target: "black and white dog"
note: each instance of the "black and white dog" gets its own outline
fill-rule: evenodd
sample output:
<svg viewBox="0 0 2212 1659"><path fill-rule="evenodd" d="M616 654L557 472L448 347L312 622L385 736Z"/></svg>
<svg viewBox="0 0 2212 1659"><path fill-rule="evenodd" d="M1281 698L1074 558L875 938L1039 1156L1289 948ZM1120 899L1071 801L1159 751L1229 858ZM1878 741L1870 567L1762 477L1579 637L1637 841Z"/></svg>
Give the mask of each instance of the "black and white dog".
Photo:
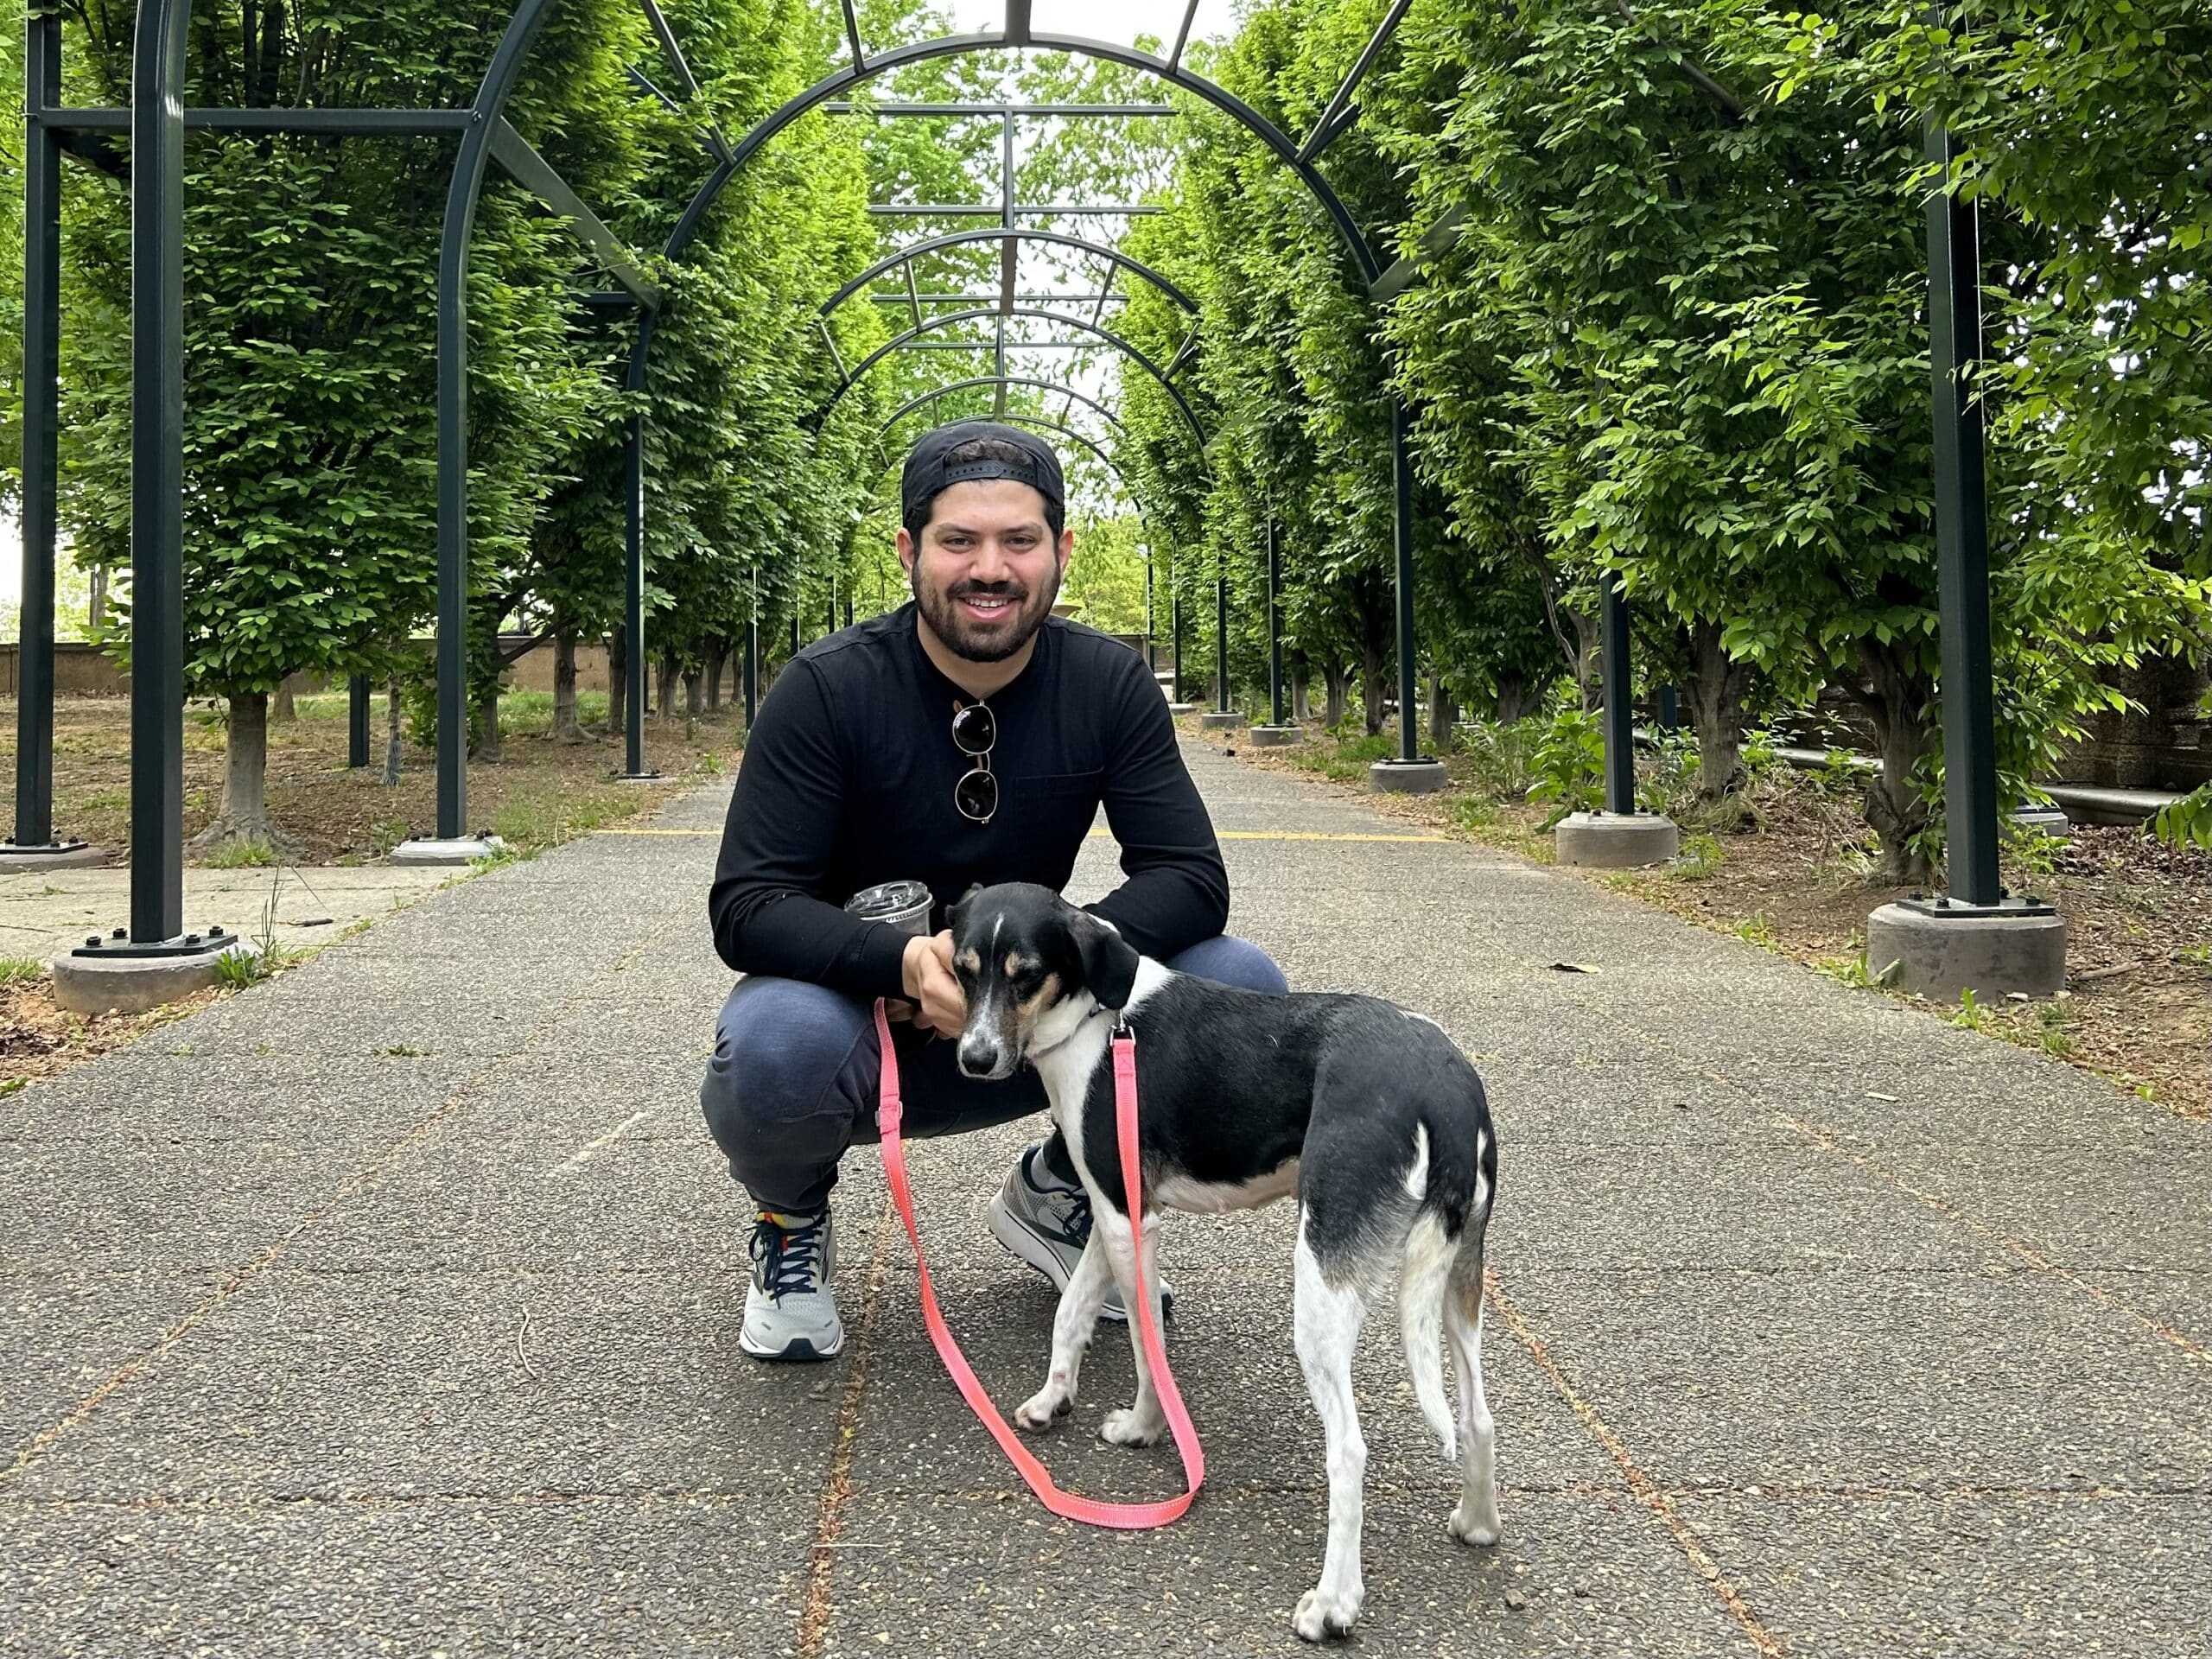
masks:
<svg viewBox="0 0 2212 1659"><path fill-rule="evenodd" d="M1363 1603L1360 1548L1366 1453L1352 1389L1351 1360L1369 1301L1395 1282L1406 1357L1420 1409L1462 1478L1448 1529L1466 1544L1491 1545L1499 1537L1491 1419L1480 1367L1484 1233L1495 1192L1496 1148L1482 1085L1472 1066L1434 1023L1377 998L1338 994L1261 995L1175 974L1135 951L1109 925L1039 886L1007 885L971 890L951 913L955 970L968 1000L957 1063L973 1078L1006 1078L1024 1063L1036 1067L1094 1210L1092 1237L1058 1306L1047 1382L1014 1415L1022 1428L1042 1432L1072 1408L1080 1365L1109 1281L1133 1307L1138 1251L1157 1318L1160 1281L1153 1259L1160 1208L1218 1213L1297 1194L1294 1344L1325 1435L1330 1497L1325 1559L1319 1584L1299 1601L1294 1628L1308 1641L1350 1631ZM1146 1215L1135 1227L1127 1213L1109 1046L1117 1013L1135 1033ZM1135 1402L1103 1420L1107 1441L1144 1446L1160 1440L1166 1422L1132 1319L1138 1386ZM1457 1376L1457 1423L1446 1402L1440 1352L1448 1344Z"/></svg>

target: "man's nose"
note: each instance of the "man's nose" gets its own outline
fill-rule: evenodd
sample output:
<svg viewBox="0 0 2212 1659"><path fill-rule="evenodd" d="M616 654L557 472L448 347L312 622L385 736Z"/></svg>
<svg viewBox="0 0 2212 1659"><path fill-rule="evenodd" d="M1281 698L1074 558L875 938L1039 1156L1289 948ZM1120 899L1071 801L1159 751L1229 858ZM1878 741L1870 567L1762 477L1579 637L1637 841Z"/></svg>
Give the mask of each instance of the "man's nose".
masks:
<svg viewBox="0 0 2212 1659"><path fill-rule="evenodd" d="M976 582L986 584L1001 583L1011 579L1012 569L1004 550L995 537L982 537L970 559L970 579Z"/></svg>

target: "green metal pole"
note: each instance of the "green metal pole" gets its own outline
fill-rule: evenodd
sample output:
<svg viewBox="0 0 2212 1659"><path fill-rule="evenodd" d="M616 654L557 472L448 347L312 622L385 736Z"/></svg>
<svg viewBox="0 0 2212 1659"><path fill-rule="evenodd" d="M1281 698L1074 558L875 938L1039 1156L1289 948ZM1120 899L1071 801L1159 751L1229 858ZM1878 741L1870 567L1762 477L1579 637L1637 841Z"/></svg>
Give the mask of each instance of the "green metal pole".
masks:
<svg viewBox="0 0 2212 1659"><path fill-rule="evenodd" d="M1604 579L1601 619L1601 639L1604 702L1601 722L1605 742L1605 810L1624 815L1635 812L1630 618L1619 576L1609 573Z"/></svg>
<svg viewBox="0 0 2212 1659"><path fill-rule="evenodd" d="M1971 377L1982 348L1976 205L1945 188L1955 175L1956 150L1949 130L1931 117L1925 128L1925 158L1942 169L1942 181L1927 207L1936 522L1937 548L1948 888L1953 897L1971 904L1993 906L2000 901L1993 700L1982 410Z"/></svg>
<svg viewBox="0 0 2212 1659"><path fill-rule="evenodd" d="M1270 518L1267 535L1267 563L1271 723L1279 728L1288 723L1285 691L1282 633L1280 600L1280 575L1278 525Z"/></svg>
<svg viewBox="0 0 2212 1659"><path fill-rule="evenodd" d="M357 674L350 677L348 683L348 766L354 769L365 768L370 763L370 683L367 676Z"/></svg>
<svg viewBox="0 0 2212 1659"><path fill-rule="evenodd" d="M18 705L15 847L43 847L52 842L54 568L57 518L57 451L60 312L60 143L40 118L60 99L61 23L58 12L34 12L25 22L25 166L22 608L18 660Z"/></svg>
<svg viewBox="0 0 2212 1659"><path fill-rule="evenodd" d="M165 942L182 937L183 489L183 330L182 276L184 130L182 101L188 0L143 0L135 20L130 124L132 435L131 760L130 939L135 945Z"/></svg>
<svg viewBox="0 0 2212 1659"><path fill-rule="evenodd" d="M1410 458L1409 409L1402 396L1392 398L1391 442L1394 482L1394 535L1395 548L1395 600L1402 760L1409 763L1418 760L1417 669L1414 607L1413 475Z"/></svg>
<svg viewBox="0 0 2212 1659"><path fill-rule="evenodd" d="M1232 703L1228 633L1228 584L1225 571L1217 555L1216 582L1217 660L1217 713L1230 712Z"/></svg>

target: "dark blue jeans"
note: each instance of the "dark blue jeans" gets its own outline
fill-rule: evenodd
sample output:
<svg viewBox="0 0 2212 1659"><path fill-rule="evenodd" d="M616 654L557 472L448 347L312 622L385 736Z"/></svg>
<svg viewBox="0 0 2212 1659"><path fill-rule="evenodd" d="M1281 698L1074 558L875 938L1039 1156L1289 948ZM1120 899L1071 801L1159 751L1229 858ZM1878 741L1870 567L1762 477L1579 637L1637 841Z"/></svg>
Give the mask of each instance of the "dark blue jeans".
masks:
<svg viewBox="0 0 2212 1659"><path fill-rule="evenodd" d="M807 1214L822 1209L836 1179L840 1160L850 1144L874 1142L880 1060L871 1002L805 982L750 976L741 980L723 1006L700 1096L707 1122L733 1173L763 1209ZM1001 1124L1046 1109L1041 1080L1027 1066L1004 1082L976 1082L958 1073L954 1044L900 1022L893 1026L905 1101L901 1132L912 1138L947 1135ZM1170 969L1243 988L1277 993L1288 989L1284 976L1268 955L1247 941L1223 935L1203 942L1168 961ZM1068 1181L1075 1179L1055 1133L1045 1155Z"/></svg>

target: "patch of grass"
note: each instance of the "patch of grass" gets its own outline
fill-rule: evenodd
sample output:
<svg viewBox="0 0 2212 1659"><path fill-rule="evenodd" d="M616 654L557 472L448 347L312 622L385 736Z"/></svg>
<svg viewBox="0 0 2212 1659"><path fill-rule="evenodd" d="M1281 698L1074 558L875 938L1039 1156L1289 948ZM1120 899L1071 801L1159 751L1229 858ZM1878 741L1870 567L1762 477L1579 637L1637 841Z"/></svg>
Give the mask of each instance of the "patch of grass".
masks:
<svg viewBox="0 0 2212 1659"><path fill-rule="evenodd" d="M2065 1027L2072 1021L2073 1012L2067 999L2060 998L2037 1004L2034 1009L2033 1038L2044 1052L2060 1058L2071 1056L2075 1045Z"/></svg>
<svg viewBox="0 0 2212 1659"><path fill-rule="evenodd" d="M1472 794L1455 798L1451 807L1453 822L1461 830L1471 832L1493 828L1500 822L1500 810L1496 802Z"/></svg>
<svg viewBox="0 0 2212 1659"><path fill-rule="evenodd" d="M1961 989L1959 1009L1948 1017L1948 1022L1955 1027L1987 1033L1996 1029L1996 1022L1991 1010L1980 1002L1971 988Z"/></svg>
<svg viewBox="0 0 2212 1659"><path fill-rule="evenodd" d="M36 958L26 957L0 957L0 987L32 982L42 977L48 970L46 963Z"/></svg>
<svg viewBox="0 0 2212 1659"><path fill-rule="evenodd" d="M1397 751L1397 738L1391 733L1352 736L1332 730L1311 744L1299 746L1289 752L1296 764L1339 782L1363 781L1372 763L1389 758Z"/></svg>
<svg viewBox="0 0 2212 1659"><path fill-rule="evenodd" d="M1717 837L1708 834L1694 833L1683 838L1677 857L1665 873L1672 879L1683 881L1696 881L1708 879L1718 872L1726 861L1725 852Z"/></svg>
<svg viewBox="0 0 2212 1659"><path fill-rule="evenodd" d="M1738 923L1734 930L1736 936L1745 941L1770 949L1777 948L1781 940L1771 918L1762 910Z"/></svg>
<svg viewBox="0 0 2212 1659"><path fill-rule="evenodd" d="M209 850L199 860L205 868L221 869L276 867L282 862L281 855L267 842L257 839L224 843Z"/></svg>
<svg viewBox="0 0 2212 1659"><path fill-rule="evenodd" d="M1854 933L1850 942L1856 950L1856 954L1820 959L1814 963L1817 971L1838 982L1855 988L1878 990L1887 989L1899 965L1892 962L1878 971L1872 967L1864 941Z"/></svg>
<svg viewBox="0 0 2212 1659"><path fill-rule="evenodd" d="M430 1051L404 1043L397 1043L387 1046L379 1052L382 1056L391 1058L425 1058L429 1056Z"/></svg>
<svg viewBox="0 0 2212 1659"><path fill-rule="evenodd" d="M2212 941L2182 946L2177 954L2180 961L2187 964L2212 969Z"/></svg>

